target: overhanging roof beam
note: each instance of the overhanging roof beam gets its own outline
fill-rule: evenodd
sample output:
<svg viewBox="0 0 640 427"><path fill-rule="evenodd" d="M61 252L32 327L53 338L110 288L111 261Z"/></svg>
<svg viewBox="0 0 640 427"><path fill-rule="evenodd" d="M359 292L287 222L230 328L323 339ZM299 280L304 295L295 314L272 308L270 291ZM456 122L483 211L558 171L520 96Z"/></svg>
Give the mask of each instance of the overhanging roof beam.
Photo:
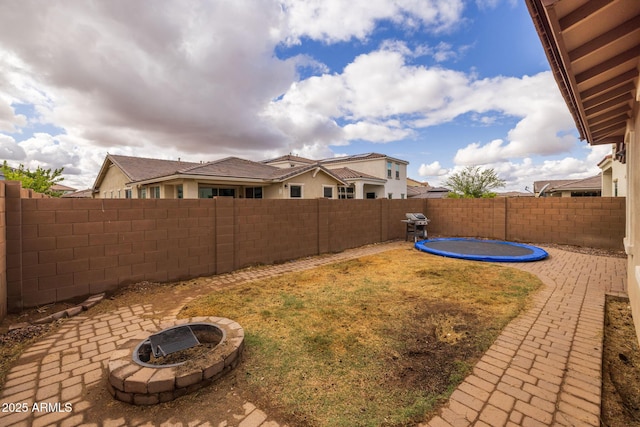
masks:
<svg viewBox="0 0 640 427"><path fill-rule="evenodd" d="M621 124L623 125L619 125L611 126L600 131L596 132L592 132L592 136L594 140L600 139L607 136L611 136L613 134L620 133L620 130L623 134L626 128L626 123Z"/></svg>
<svg viewBox="0 0 640 427"><path fill-rule="evenodd" d="M583 102L584 109L588 109L612 99L616 97L624 94L629 93L635 89L635 85L631 82L630 82L622 86L620 86L598 96L592 98Z"/></svg>
<svg viewBox="0 0 640 427"><path fill-rule="evenodd" d="M601 139L595 139L590 143L593 145L616 144L624 141L624 133L618 135L605 137Z"/></svg>
<svg viewBox="0 0 640 427"><path fill-rule="evenodd" d="M609 88L614 87L621 84L634 79L638 76L638 68L633 69L625 72L607 81L597 85L593 87L580 92L580 99L587 99L594 96L599 94L605 90Z"/></svg>
<svg viewBox="0 0 640 427"><path fill-rule="evenodd" d="M578 84L582 83L624 63L632 60L637 61L637 57L640 56L640 45L637 45L632 48L613 57L575 76L576 81Z"/></svg>
<svg viewBox="0 0 640 427"><path fill-rule="evenodd" d="M628 118L628 115L624 115L618 116L614 118L600 123L596 125L591 126L590 128L592 132L596 132L606 128L610 126L622 124L626 125L626 122Z"/></svg>
<svg viewBox="0 0 640 427"><path fill-rule="evenodd" d="M606 120L619 115L624 114L628 116L629 109L626 105L606 112L602 114L597 116L589 117L587 122L589 126L591 126L602 121Z"/></svg>
<svg viewBox="0 0 640 427"><path fill-rule="evenodd" d="M565 31L569 28L577 24L586 18L614 1L615 0L590 0L583 5L559 20L560 30Z"/></svg>
<svg viewBox="0 0 640 427"><path fill-rule="evenodd" d="M635 31L640 31L640 15L639 15L617 26L611 30L589 41L574 49L568 53L571 62L573 62L600 49Z"/></svg>
<svg viewBox="0 0 640 427"><path fill-rule="evenodd" d="M585 111L585 115L588 117L599 112L612 108L616 107L628 101L634 99L630 93L626 93L622 95L600 104Z"/></svg>

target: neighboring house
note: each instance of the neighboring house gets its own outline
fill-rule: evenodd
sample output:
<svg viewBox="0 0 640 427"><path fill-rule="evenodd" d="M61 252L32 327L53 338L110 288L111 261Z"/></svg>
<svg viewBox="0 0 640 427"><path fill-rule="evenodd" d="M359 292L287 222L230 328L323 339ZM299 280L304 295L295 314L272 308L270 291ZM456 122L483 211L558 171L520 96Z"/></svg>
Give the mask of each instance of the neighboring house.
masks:
<svg viewBox="0 0 640 427"><path fill-rule="evenodd" d="M167 199L229 197L242 198L297 199L329 198L338 199L339 189L349 186L337 174L317 163L294 166L286 169L234 157L230 157L210 162L200 163L143 158L108 154L105 159L93 187L93 197L98 198L163 198Z"/></svg>
<svg viewBox="0 0 640 427"><path fill-rule="evenodd" d="M536 197L574 197L597 196L601 196L602 182L600 175L578 180L556 180L534 181L534 192Z"/></svg>
<svg viewBox="0 0 640 427"><path fill-rule="evenodd" d="M501 192L497 193L497 197L507 197L511 198L516 197L534 197L534 194L533 194L529 192L511 191L506 191L508 192Z"/></svg>
<svg viewBox="0 0 640 427"><path fill-rule="evenodd" d="M345 193L340 193L340 198L371 199L379 198L402 199L407 198L407 166L409 162L378 153L367 153L363 154L337 157L317 161L293 155L288 155L264 161L261 163L282 168L298 167L301 165L318 164L332 171L348 184L344 189Z"/></svg>
<svg viewBox="0 0 640 427"><path fill-rule="evenodd" d="M425 181L423 182L415 180L411 178L407 178L407 186L410 187L430 187L429 183Z"/></svg>
<svg viewBox="0 0 640 427"><path fill-rule="evenodd" d="M407 190L409 198L426 198L430 199L441 198L447 198L450 190L444 187L418 186L408 186Z"/></svg>
<svg viewBox="0 0 640 427"><path fill-rule="evenodd" d="M64 194L60 197L67 198L92 198L92 189L86 189L82 190L80 190L73 192Z"/></svg>
<svg viewBox="0 0 640 427"><path fill-rule="evenodd" d="M640 107L638 93L638 82L640 58L640 33L638 23L640 16L640 0L601 1L567 0L558 1L540 0L525 0L529 11L561 93L574 119L581 138L591 145L616 144L616 157L626 166L627 187L626 198L626 231L623 243L627 254L627 286L636 332L640 339Z"/></svg>
<svg viewBox="0 0 640 427"><path fill-rule="evenodd" d="M55 184L51 186L50 190L55 192L62 193L62 196L69 194L74 193L78 190L77 189L60 184Z"/></svg>
<svg viewBox="0 0 640 427"><path fill-rule="evenodd" d="M619 161L619 157L615 153L616 149L614 144L613 149L614 153L606 156L598 163L598 167L602 170L602 197L625 197L627 193L627 187L626 166Z"/></svg>

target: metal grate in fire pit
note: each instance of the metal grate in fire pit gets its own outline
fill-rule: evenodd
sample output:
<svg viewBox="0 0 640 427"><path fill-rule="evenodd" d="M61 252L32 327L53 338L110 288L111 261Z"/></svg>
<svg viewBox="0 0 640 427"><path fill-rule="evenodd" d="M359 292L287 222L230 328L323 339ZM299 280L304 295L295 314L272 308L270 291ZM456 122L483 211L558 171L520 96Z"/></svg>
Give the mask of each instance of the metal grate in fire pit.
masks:
<svg viewBox="0 0 640 427"><path fill-rule="evenodd" d="M165 329L158 332L145 332L123 344L113 352L108 364L108 391L118 400L137 405L150 405L169 401L208 385L224 374L237 366L244 348L244 331L238 323L226 318L214 317L200 317L188 319L180 319L161 326ZM189 352L204 345L203 351L196 352L186 360L178 363L164 363L164 359L170 359L182 352ZM158 364L145 363L142 359L154 356L152 349L155 343L158 348ZM192 347L194 340L199 343ZM206 348L206 344L213 348Z"/></svg>

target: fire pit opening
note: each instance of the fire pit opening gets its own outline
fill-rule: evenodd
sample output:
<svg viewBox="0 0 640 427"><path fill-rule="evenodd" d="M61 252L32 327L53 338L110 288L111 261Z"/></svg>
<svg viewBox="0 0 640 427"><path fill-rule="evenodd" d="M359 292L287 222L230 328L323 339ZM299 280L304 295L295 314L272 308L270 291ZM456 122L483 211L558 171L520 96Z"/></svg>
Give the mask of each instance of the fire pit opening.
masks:
<svg viewBox="0 0 640 427"><path fill-rule="evenodd" d="M214 324L198 323L186 324L165 329L149 336L149 338L139 343L133 353L134 361L143 366L153 367L162 366L179 366L194 358L204 355L214 349L225 337L224 331Z"/></svg>
<svg viewBox="0 0 640 427"><path fill-rule="evenodd" d="M181 319L162 325L160 332L146 331L124 343L113 352L108 365L108 391L118 400L137 405L150 405L170 401L212 383L223 375L237 366L240 361L244 346L244 331L238 323L226 318L214 317L200 317L189 319Z"/></svg>

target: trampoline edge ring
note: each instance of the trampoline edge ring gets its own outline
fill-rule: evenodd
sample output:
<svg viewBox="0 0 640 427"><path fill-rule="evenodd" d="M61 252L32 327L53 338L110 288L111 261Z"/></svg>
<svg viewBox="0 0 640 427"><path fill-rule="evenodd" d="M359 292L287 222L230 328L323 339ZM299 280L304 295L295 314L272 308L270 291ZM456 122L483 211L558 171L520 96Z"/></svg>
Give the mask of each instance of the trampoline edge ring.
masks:
<svg viewBox="0 0 640 427"><path fill-rule="evenodd" d="M414 246L418 250L429 253L442 256L469 260L491 262L525 262L538 261L546 258L549 254L544 250L535 246L525 244L495 240L487 240L467 238L435 238L416 242ZM486 246L486 253L468 253L451 251L450 247L458 245L454 242L460 242L460 249L465 243L474 245ZM497 247L501 249L500 253L506 250L505 246L510 246L520 253L519 255L492 254L490 248ZM438 242L446 242L449 250L441 249L437 249ZM431 245L435 247L427 246Z"/></svg>

